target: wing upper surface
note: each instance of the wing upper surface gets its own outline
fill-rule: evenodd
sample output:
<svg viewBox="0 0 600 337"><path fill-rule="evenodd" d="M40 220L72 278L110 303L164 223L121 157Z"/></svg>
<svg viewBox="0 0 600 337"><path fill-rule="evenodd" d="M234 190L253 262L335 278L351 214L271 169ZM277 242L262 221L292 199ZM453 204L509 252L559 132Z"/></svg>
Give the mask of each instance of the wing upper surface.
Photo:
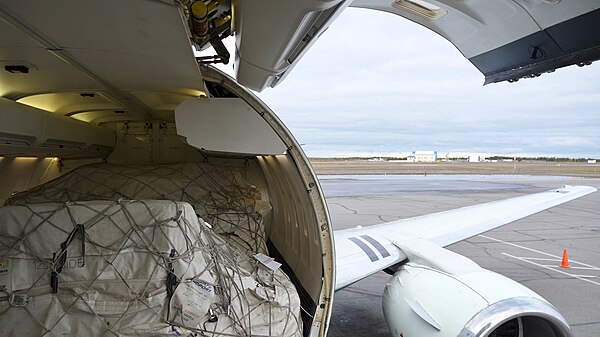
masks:
<svg viewBox="0 0 600 337"><path fill-rule="evenodd" d="M354 228L335 232L336 258L337 273L336 278L336 289L340 289L367 276L401 262L408 257L400 247L410 247L411 241L415 244L429 243L442 247L449 245L558 205L583 196L596 191L595 188L584 186L566 186L559 189L466 207L362 228Z"/></svg>

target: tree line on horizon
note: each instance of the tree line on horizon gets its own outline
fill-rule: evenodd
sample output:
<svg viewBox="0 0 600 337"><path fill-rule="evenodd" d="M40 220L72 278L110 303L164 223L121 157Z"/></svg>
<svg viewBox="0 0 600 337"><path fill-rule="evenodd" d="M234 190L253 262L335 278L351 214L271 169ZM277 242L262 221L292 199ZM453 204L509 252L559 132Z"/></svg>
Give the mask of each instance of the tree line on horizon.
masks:
<svg viewBox="0 0 600 337"><path fill-rule="evenodd" d="M547 157L541 156L537 157L501 156L491 156L484 159L489 160L515 160L519 162L522 161L535 161L558 162L586 162L589 160L597 160L597 158L580 158L558 157ZM366 160L370 159L381 158L387 161L394 160L406 160L408 157L311 157L310 160L322 159L331 160ZM453 157L447 159L453 161L468 160L468 158L460 157Z"/></svg>

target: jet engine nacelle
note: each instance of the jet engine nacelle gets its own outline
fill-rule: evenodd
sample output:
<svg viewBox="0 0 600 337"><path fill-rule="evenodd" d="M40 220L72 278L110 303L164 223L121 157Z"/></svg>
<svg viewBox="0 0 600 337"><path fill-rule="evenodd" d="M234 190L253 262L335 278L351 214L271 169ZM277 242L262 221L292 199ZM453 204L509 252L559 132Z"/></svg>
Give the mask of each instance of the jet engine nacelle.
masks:
<svg viewBox="0 0 600 337"><path fill-rule="evenodd" d="M528 288L508 278L480 267L470 260L440 247L434 248L431 255L431 247L427 247L427 258L412 255L416 252L408 252L409 262L400 267L386 286L383 297L383 311L389 328L393 336L414 337L476 337L500 336L513 337L566 337L571 336L570 326L553 305Z"/></svg>

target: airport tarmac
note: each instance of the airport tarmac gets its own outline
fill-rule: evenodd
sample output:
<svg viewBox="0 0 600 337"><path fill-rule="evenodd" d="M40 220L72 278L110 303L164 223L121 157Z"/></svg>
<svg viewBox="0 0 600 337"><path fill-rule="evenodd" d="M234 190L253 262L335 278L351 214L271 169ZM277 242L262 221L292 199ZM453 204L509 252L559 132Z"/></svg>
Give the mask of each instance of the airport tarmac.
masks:
<svg viewBox="0 0 600 337"><path fill-rule="evenodd" d="M574 337L596 337L600 330L600 191L581 198L517 221L502 227L448 247L453 251L469 257L483 267L494 271L520 282L543 296L555 305L572 326ZM564 185L588 185L600 189L600 179L590 178L531 176L475 175L444 176L321 176L321 185L324 190L335 230L360 225L364 226L446 210L543 191ZM391 277L387 274L380 272L336 293L328 336L390 336L381 310L381 298L385 284ZM567 247L572 268L568 269L558 268L563 249Z"/></svg>

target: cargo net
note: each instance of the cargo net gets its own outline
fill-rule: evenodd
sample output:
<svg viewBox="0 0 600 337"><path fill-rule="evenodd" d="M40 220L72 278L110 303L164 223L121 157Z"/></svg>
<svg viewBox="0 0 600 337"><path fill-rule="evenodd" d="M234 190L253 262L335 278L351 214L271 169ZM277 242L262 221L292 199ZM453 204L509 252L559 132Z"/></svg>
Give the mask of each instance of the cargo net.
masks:
<svg viewBox="0 0 600 337"><path fill-rule="evenodd" d="M94 201L0 206L0 336L281 336L301 336L300 304L296 290L286 275L263 256L251 257L226 241L199 218L188 203L165 200L122 200L116 201Z"/></svg>
<svg viewBox="0 0 600 337"><path fill-rule="evenodd" d="M236 245L240 249L248 253L267 253L263 217L272 209L268 201L262 200L260 192L256 187L248 183L236 169L217 166L205 163L181 163L183 164L142 165L93 164L78 168L54 180L27 191L15 195L6 201L6 205L93 200L143 199L184 201L190 203L200 217L213 226L214 231L222 235L226 241Z"/></svg>

